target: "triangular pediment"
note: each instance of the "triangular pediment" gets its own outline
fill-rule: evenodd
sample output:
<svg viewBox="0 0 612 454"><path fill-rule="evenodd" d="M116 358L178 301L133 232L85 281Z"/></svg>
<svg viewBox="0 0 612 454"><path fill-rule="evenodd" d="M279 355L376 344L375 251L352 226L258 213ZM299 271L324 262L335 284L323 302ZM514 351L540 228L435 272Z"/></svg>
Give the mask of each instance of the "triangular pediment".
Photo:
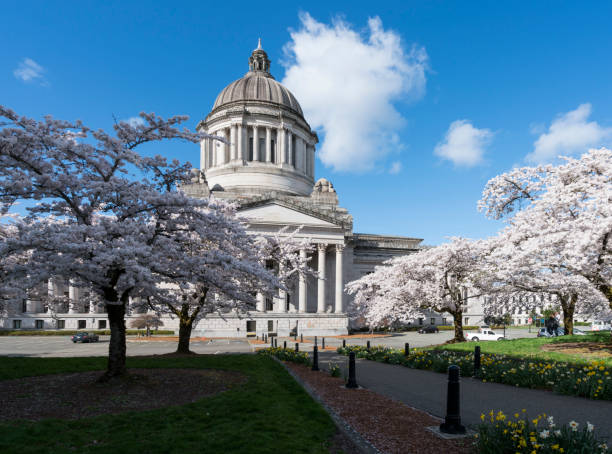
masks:
<svg viewBox="0 0 612 454"><path fill-rule="evenodd" d="M305 213L301 210L279 203L270 202L263 204L257 204L253 206L246 206L239 210L239 216L255 223L311 226L320 227L338 227L337 225L310 213Z"/></svg>

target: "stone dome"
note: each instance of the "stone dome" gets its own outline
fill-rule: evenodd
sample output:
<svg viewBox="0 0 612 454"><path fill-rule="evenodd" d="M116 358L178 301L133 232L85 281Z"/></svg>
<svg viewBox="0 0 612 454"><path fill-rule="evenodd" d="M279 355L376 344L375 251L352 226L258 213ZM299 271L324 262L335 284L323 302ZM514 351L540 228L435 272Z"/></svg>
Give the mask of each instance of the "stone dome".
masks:
<svg viewBox="0 0 612 454"><path fill-rule="evenodd" d="M258 48L254 50L249 60L249 72L243 77L233 82L223 89L217 97L213 106L212 113L222 106L224 107L234 103L249 102L268 103L284 107L297 113L303 118L302 109L294 95L285 87L274 79L274 77L269 73L270 61L266 53L261 47L261 43L259 42Z"/></svg>

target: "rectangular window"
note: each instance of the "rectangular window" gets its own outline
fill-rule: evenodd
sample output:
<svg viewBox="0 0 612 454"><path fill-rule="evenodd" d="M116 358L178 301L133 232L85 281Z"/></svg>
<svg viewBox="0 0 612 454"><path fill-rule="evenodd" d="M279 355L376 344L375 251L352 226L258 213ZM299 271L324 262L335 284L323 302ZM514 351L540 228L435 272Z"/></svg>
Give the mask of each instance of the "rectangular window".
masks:
<svg viewBox="0 0 612 454"><path fill-rule="evenodd" d="M268 332L273 332L274 330L274 321L270 320L268 322Z"/></svg>
<svg viewBox="0 0 612 454"><path fill-rule="evenodd" d="M36 329L44 329L44 321L42 320L37 320L36 319L35 324Z"/></svg>
<svg viewBox="0 0 612 454"><path fill-rule="evenodd" d="M423 318L420 318L418 319L419 325L423 325Z"/></svg>
<svg viewBox="0 0 612 454"><path fill-rule="evenodd" d="M436 321L436 320L433 316L430 320L430 324L433 325L435 325Z"/></svg>
<svg viewBox="0 0 612 454"><path fill-rule="evenodd" d="M27 301L28 300L24 299L22 301L22 312L25 313L27 312Z"/></svg>
<svg viewBox="0 0 612 454"><path fill-rule="evenodd" d="M86 327L86 320L78 320L78 329L85 329Z"/></svg>
<svg viewBox="0 0 612 454"><path fill-rule="evenodd" d="M13 329L20 329L21 327L21 320L13 320Z"/></svg>
<svg viewBox="0 0 612 454"><path fill-rule="evenodd" d="M105 320L98 320L98 329L106 329L107 325L107 321Z"/></svg>
<svg viewBox="0 0 612 454"><path fill-rule="evenodd" d="M271 139L271 156L270 161L271 163L275 163L276 161L276 141L273 139Z"/></svg>
<svg viewBox="0 0 612 454"><path fill-rule="evenodd" d="M287 293L286 298L286 305L285 310L288 311L290 310L291 294Z"/></svg>
<svg viewBox="0 0 612 454"><path fill-rule="evenodd" d="M64 329L65 327L65 320L57 320L57 329Z"/></svg>
<svg viewBox="0 0 612 454"><path fill-rule="evenodd" d="M265 303L265 310L268 311L272 311L273 309L273 300L270 298L266 298Z"/></svg>
<svg viewBox="0 0 612 454"><path fill-rule="evenodd" d="M253 161L254 147L253 138L251 137L249 138L248 151L248 161Z"/></svg>
<svg viewBox="0 0 612 454"><path fill-rule="evenodd" d="M246 327L247 333L252 333L256 332L256 320L246 321Z"/></svg>
<svg viewBox="0 0 612 454"><path fill-rule="evenodd" d="M464 325L469 325L469 317L465 317L464 320Z"/></svg>

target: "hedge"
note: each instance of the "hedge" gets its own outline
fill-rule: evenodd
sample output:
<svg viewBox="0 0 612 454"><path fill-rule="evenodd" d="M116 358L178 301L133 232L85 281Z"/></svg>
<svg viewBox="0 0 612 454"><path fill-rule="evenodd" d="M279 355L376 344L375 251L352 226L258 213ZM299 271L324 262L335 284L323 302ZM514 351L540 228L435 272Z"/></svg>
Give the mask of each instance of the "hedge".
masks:
<svg viewBox="0 0 612 454"><path fill-rule="evenodd" d="M58 336L73 335L79 332L91 332L100 335L110 335L110 330L88 330L84 329L82 330L0 330L0 336ZM170 330L150 330L151 334L158 335L174 335L174 331ZM146 330L126 330L126 335L136 335L140 334L142 335L146 334Z"/></svg>
<svg viewBox="0 0 612 454"><path fill-rule="evenodd" d="M435 327L441 330L454 331L455 328L454 325L439 325ZM466 325L468 326L463 326L463 330L477 330L481 327L480 326L472 325Z"/></svg>

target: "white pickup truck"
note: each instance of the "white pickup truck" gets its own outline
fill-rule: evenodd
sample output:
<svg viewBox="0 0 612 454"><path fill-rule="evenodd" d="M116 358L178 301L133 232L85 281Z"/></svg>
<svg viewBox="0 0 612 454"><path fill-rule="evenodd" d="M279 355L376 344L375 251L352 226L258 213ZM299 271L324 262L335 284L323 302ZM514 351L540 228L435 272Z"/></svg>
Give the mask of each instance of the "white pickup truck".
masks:
<svg viewBox="0 0 612 454"><path fill-rule="evenodd" d="M505 339L503 335L497 334L489 328L480 328L478 332L474 333L466 333L465 337L468 341L503 340Z"/></svg>

